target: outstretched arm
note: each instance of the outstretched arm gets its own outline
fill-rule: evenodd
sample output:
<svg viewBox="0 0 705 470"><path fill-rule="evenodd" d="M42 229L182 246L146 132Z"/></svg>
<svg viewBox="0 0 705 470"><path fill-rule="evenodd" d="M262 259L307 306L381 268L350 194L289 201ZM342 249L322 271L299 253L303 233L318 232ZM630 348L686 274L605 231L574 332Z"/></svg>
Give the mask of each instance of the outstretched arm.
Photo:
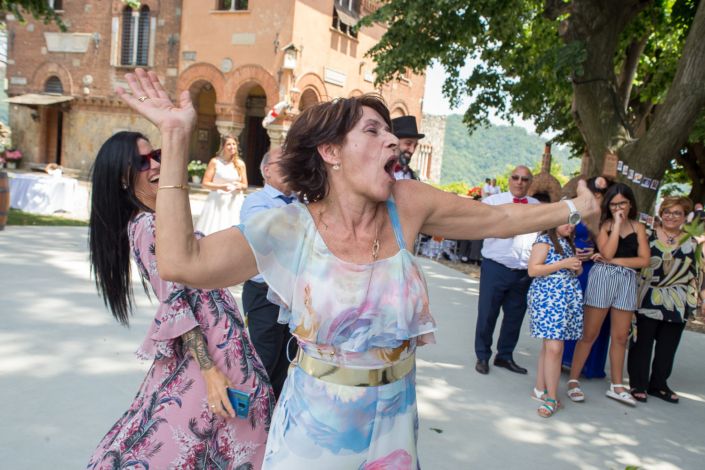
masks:
<svg viewBox="0 0 705 470"><path fill-rule="evenodd" d="M194 236L187 187L187 171L189 139L197 116L187 90L182 93L177 107L169 98L154 72L147 72L138 68L135 73L126 75L131 94L121 88L117 88L118 95L132 108L159 128L162 141L162 155L160 181L156 207L157 219L156 230L157 262L160 275L164 280L175 281L197 288L215 288L231 286L245 281L257 273L254 256L243 235L237 229L228 229L198 240Z"/></svg>
<svg viewBox="0 0 705 470"><path fill-rule="evenodd" d="M418 232L459 240L475 240L489 238L507 238L520 234L536 232L566 224L570 211L565 201L551 204L508 204L493 206L436 189L429 185L414 181L397 181L394 186L394 196L408 230L409 239L413 240ZM578 210L589 227L596 229L598 213L598 204L582 180L578 186L578 197L573 200Z"/></svg>

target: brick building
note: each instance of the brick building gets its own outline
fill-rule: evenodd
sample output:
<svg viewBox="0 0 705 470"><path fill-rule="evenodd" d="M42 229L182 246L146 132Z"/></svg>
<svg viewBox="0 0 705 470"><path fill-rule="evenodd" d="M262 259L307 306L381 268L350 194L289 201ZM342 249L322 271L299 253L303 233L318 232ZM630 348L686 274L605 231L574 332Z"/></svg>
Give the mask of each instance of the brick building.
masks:
<svg viewBox="0 0 705 470"><path fill-rule="evenodd" d="M238 136L251 183L260 184L259 162L270 143L281 143L294 116L308 106L321 101L375 91L372 61L364 55L385 32L381 25L354 30L359 17L379 6L375 0L144 0L135 10L119 0L52 1L69 30L65 33L30 18L25 25L8 18L8 75L11 123L14 144L24 152L29 162L56 162L85 174L102 142L117 130L139 130L159 144L155 128L123 106L114 93L115 86L123 84L123 75L141 65L157 72L172 97L184 90L191 91L199 115L190 150L191 157L205 161L216 152L222 133ZM394 117L413 113L420 120L425 77L409 74L378 89L386 100ZM264 128L261 121L277 103L287 102L291 109Z"/></svg>

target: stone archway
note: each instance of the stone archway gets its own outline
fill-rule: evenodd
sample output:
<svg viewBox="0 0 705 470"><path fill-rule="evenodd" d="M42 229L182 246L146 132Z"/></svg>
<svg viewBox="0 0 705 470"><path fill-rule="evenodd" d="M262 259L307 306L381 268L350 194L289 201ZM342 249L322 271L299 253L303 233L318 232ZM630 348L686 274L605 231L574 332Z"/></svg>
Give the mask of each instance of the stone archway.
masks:
<svg viewBox="0 0 705 470"><path fill-rule="evenodd" d="M320 102L320 98L315 89L311 87L311 88L304 89L299 100L298 107L298 111L303 111L308 108L317 104Z"/></svg>
<svg viewBox="0 0 705 470"><path fill-rule="evenodd" d="M215 155L218 150L220 141L220 136L216 124L217 115L216 110L217 95L214 86L209 82L202 79L191 84L189 91L192 97L193 103L197 113L197 119L195 128L190 139L189 158L193 160L199 160L206 163Z"/></svg>
<svg viewBox="0 0 705 470"><path fill-rule="evenodd" d="M390 115L392 119L403 116L409 115L408 107L406 105L403 101L396 101L389 107L390 111Z"/></svg>
<svg viewBox="0 0 705 470"><path fill-rule="evenodd" d="M61 82L63 89L63 94L68 95L73 95L75 91L72 77L68 70L62 65L52 62L44 62L34 72L31 82L31 87L34 92L43 93L46 81L53 76L57 77Z"/></svg>
<svg viewBox="0 0 705 470"><path fill-rule="evenodd" d="M255 81L249 81L242 84L235 94L235 107L242 115L244 126L238 140L242 151L241 158L245 161L249 185L262 186L264 183L259 168L263 156L268 150L270 146L270 139L266 130L262 125L262 121L270 108L270 98L263 87Z"/></svg>

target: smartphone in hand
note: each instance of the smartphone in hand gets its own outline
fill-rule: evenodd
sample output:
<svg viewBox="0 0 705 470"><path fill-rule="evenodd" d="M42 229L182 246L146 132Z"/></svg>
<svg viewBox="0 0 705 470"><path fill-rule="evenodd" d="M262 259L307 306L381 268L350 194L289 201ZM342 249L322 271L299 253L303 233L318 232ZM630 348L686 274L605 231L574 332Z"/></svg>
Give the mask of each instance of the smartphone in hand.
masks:
<svg viewBox="0 0 705 470"><path fill-rule="evenodd" d="M248 393L244 392L228 387L227 390L228 397L237 417L242 418L247 418L249 411L250 401L250 397Z"/></svg>

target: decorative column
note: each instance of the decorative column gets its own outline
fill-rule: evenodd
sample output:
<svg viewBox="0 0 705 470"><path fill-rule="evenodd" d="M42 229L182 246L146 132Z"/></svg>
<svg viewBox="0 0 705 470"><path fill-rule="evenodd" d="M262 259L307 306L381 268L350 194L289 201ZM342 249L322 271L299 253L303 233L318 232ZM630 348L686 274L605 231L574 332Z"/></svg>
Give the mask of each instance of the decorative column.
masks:
<svg viewBox="0 0 705 470"><path fill-rule="evenodd" d="M286 122L282 124L273 124L269 125L266 129L268 135L270 139L270 148L282 146L286 137L288 130L290 127L290 123Z"/></svg>
<svg viewBox="0 0 705 470"><path fill-rule="evenodd" d="M244 129L245 125L244 123L239 123L232 121L220 120L216 120L215 124L220 135L231 135L238 139L240 138L240 135Z"/></svg>

